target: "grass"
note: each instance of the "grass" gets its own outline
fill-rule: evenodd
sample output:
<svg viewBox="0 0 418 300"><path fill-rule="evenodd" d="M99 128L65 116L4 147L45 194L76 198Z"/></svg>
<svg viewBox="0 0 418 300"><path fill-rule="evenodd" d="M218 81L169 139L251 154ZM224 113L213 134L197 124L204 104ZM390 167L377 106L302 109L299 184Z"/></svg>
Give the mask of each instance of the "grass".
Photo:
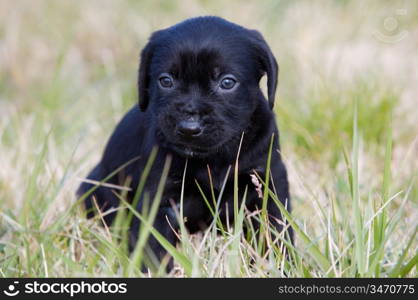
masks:
<svg viewBox="0 0 418 300"><path fill-rule="evenodd" d="M181 1L122 1L55 2L1 1L0 7L0 277L110 276L245 277L417 277L418 227L418 134L416 102L418 69L416 36L418 32L417 4L412 1L327 1L320 4L307 1L247 1ZM178 247L165 246L176 260L176 267L170 275L164 272L164 264L151 273L142 273L138 266L145 259L143 246L150 235L167 244L151 226L143 226L136 251L129 257L126 250L126 224L130 217L139 217L148 225L154 217L160 194L140 213L125 202L112 229L101 226L100 217L88 221L74 193L81 179L98 160L109 135L118 120L136 101L135 85L138 53L151 32L191 16L209 14L219 15L262 32L276 54L281 70L276 109L281 135L282 151L289 173L294 212L289 214L277 203L295 230L296 246L288 245L289 260L284 259L283 252L275 242L284 238L266 223L262 214L253 216L263 222L263 238L269 246L267 253L256 239L246 211L237 195L234 200L235 222L225 227L218 220L220 194L201 195L216 219L207 231L192 236L181 226ZM274 192L265 187L266 178L258 178L264 195L277 200ZM384 21L392 15L398 20L398 29L386 29ZM408 34L401 40L396 39L404 30ZM398 8L406 9L406 14L397 15ZM143 185L147 177L146 171L140 180ZM181 206L177 218L183 219ZM164 185L164 173L161 180L161 192Z"/></svg>

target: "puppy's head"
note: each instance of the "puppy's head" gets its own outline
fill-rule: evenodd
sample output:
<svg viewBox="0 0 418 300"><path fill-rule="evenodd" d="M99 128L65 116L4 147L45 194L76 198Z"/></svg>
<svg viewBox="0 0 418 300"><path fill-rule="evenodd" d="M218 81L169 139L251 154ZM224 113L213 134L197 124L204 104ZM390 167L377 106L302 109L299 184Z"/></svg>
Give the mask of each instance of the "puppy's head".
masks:
<svg viewBox="0 0 418 300"><path fill-rule="evenodd" d="M273 107L277 83L278 69L276 61L261 34L253 30L249 30L217 17L201 17L187 20L167 29L155 32L142 52L138 83L139 89L139 104L142 111L151 110L157 121L157 134L160 139L181 155L204 157L216 151L230 140L239 138L249 125L251 118L257 106L267 104L259 86L259 81L263 75L267 73L268 97L269 106Z"/></svg>

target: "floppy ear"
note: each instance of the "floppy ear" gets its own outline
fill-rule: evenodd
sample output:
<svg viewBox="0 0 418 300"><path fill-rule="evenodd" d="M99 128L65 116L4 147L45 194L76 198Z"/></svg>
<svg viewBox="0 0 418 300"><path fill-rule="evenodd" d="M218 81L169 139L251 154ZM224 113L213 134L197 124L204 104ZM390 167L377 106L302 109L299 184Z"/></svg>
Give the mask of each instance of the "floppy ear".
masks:
<svg viewBox="0 0 418 300"><path fill-rule="evenodd" d="M256 48L257 54L263 70L267 75L268 100L270 108L273 109L275 98L276 91L278 80L278 76L279 68L276 60L270 48L266 42L261 34L257 30L252 30L253 38L254 36L253 42Z"/></svg>
<svg viewBox="0 0 418 300"><path fill-rule="evenodd" d="M147 109L149 102L149 95L150 73L150 65L152 56L153 48L151 42L148 43L142 51L140 55L140 65L138 73L138 92L139 104L141 111L145 111Z"/></svg>

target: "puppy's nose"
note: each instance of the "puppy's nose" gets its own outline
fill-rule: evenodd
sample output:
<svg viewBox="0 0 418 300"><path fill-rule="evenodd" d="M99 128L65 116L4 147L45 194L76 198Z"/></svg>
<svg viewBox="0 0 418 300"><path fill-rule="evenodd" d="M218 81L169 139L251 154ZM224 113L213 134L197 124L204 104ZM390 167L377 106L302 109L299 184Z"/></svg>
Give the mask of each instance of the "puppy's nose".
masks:
<svg viewBox="0 0 418 300"><path fill-rule="evenodd" d="M180 134L186 137L196 137L200 135L202 131L202 126L201 128L200 122L192 120L187 120L189 121L181 121L178 125L178 130Z"/></svg>

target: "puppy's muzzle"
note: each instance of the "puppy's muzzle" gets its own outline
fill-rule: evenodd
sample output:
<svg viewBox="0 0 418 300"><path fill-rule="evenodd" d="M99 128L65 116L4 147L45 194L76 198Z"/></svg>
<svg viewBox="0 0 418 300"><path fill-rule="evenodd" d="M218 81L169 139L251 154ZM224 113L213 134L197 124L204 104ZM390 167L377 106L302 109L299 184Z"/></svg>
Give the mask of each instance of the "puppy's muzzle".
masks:
<svg viewBox="0 0 418 300"><path fill-rule="evenodd" d="M179 122L177 126L177 131L181 137L189 139L197 137L201 135L203 130L203 128L199 120L193 118L193 119L184 120Z"/></svg>

